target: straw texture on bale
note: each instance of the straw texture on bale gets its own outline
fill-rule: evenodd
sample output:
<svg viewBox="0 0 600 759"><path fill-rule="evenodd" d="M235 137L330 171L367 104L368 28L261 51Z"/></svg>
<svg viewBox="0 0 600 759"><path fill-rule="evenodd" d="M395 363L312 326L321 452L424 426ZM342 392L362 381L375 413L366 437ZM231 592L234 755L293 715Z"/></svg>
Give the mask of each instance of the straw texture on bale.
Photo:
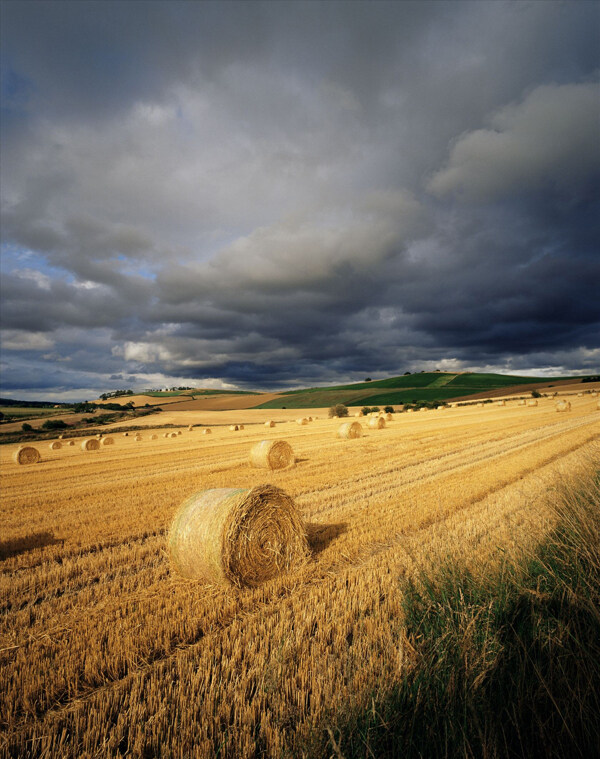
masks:
<svg viewBox="0 0 600 759"><path fill-rule="evenodd" d="M92 451L99 450L100 446L99 441L95 438L89 438L82 441L81 445L81 449L85 451Z"/></svg>
<svg viewBox="0 0 600 759"><path fill-rule="evenodd" d="M263 440L254 445L250 452L250 461L253 466L260 468L265 468L273 470L286 468L294 464L295 460L292 448L286 441L282 440L273 441Z"/></svg>
<svg viewBox="0 0 600 759"><path fill-rule="evenodd" d="M570 411L571 409L571 404L569 401L561 400L556 403L556 411L559 412L563 412Z"/></svg>
<svg viewBox="0 0 600 759"><path fill-rule="evenodd" d="M41 459L41 456L38 450L32 446L21 446L14 452L13 457L14 462L20 465L25 465L38 463Z"/></svg>
<svg viewBox="0 0 600 759"><path fill-rule="evenodd" d="M337 432L337 437L344 439L354 439L359 438L362 434L362 425L358 422L349 422L341 424Z"/></svg>
<svg viewBox="0 0 600 759"><path fill-rule="evenodd" d="M205 428L207 429L204 429L202 434L206 435L211 434L211 429L209 428Z"/></svg>
<svg viewBox="0 0 600 759"><path fill-rule="evenodd" d="M369 428L378 429L385 428L386 424L383 417L374 417L369 420L368 424Z"/></svg>
<svg viewBox="0 0 600 759"><path fill-rule="evenodd" d="M61 442L57 441L52 441L54 442L50 443L49 448L52 450L58 450L62 448L62 446Z"/></svg>
<svg viewBox="0 0 600 759"><path fill-rule="evenodd" d="M272 420L270 420L264 423L264 425L265 427L272 428L275 426L275 422Z"/></svg>
<svg viewBox="0 0 600 759"><path fill-rule="evenodd" d="M536 406L538 405L538 401L536 399L532 399L527 402L528 407L529 406Z"/></svg>
<svg viewBox="0 0 600 759"><path fill-rule="evenodd" d="M242 587L255 587L281 573L302 565L308 556L308 544L304 524L292 499L279 488L268 484L255 487L250 490L229 488L205 490L194 494L183 503L175 517L169 533L168 546L171 561L179 573L187 578Z"/></svg>
<svg viewBox="0 0 600 759"><path fill-rule="evenodd" d="M114 438L110 437L104 437L101 442L101 445L104 446L114 445Z"/></svg>

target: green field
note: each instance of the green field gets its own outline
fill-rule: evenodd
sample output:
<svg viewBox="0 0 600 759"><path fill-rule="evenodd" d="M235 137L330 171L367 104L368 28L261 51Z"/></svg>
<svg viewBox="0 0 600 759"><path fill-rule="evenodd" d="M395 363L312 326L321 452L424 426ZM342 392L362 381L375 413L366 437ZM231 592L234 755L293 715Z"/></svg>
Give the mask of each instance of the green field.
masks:
<svg viewBox="0 0 600 759"><path fill-rule="evenodd" d="M34 418L42 416L64 414L69 412L69 409L61 408L62 409L29 407L7 406L0 406L0 413L4 414L5 420L10 417L17 418Z"/></svg>
<svg viewBox="0 0 600 759"><path fill-rule="evenodd" d="M141 395L160 398L161 397L172 397L179 396L187 398L193 398L197 396L228 395L255 395L260 394L253 391L227 390L217 390L213 389L199 388L199 389L180 391L141 391L135 395ZM128 396L119 396L125 400Z"/></svg>
<svg viewBox="0 0 600 759"><path fill-rule="evenodd" d="M423 372L380 380L346 385L290 391L280 398L261 404L258 408L270 409L285 408L319 408L342 404L353 407L367 405L395 405L423 401L443 401L498 389L507 389L520 385L542 383L568 379L583 381L582 377L573 378L565 377L547 378L478 373L462 373Z"/></svg>

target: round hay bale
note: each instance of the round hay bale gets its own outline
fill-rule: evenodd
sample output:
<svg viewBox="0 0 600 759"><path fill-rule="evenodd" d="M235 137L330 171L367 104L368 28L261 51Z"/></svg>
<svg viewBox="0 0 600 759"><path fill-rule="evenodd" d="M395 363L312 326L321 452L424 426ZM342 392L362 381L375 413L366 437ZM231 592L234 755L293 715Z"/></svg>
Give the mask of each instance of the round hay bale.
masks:
<svg viewBox="0 0 600 759"><path fill-rule="evenodd" d="M308 422L309 421L305 418L299 418L301 419L296 419L297 424L300 425L306 425Z"/></svg>
<svg viewBox="0 0 600 759"><path fill-rule="evenodd" d="M134 441L139 442L143 440L142 435L138 434L136 434L134 438Z"/></svg>
<svg viewBox="0 0 600 759"><path fill-rule="evenodd" d="M58 436L59 441L60 440L64 439L64 435L62 434Z"/></svg>
<svg viewBox="0 0 600 759"><path fill-rule="evenodd" d="M526 400L522 399L520 400L519 400L517 405L520 406L525 406L526 404Z"/></svg>
<svg viewBox="0 0 600 759"><path fill-rule="evenodd" d="M173 439L178 437L177 433L175 432L171 432L169 435L170 438Z"/></svg>
<svg viewBox="0 0 600 759"><path fill-rule="evenodd" d="M501 406L505 406L506 404L507 403L503 400L499 400L501 401L497 401L496 405Z"/></svg>
<svg viewBox="0 0 600 759"><path fill-rule="evenodd" d="M202 434L205 435L211 434L212 432L210 428L207 428L203 430Z"/></svg>
<svg viewBox="0 0 600 759"><path fill-rule="evenodd" d="M422 407L418 410L421 412L426 412L428 409L426 407Z"/></svg>
<svg viewBox="0 0 600 759"><path fill-rule="evenodd" d="M272 428L275 426L275 422L272 420L270 420L264 423L264 425L265 427Z"/></svg>
<svg viewBox="0 0 600 759"><path fill-rule="evenodd" d="M308 422L312 422L313 420L312 416L309 416L307 419Z"/></svg>
<svg viewBox="0 0 600 759"><path fill-rule="evenodd" d="M194 428L193 425L189 425L187 429L187 431L193 431Z"/></svg>
<svg viewBox="0 0 600 759"><path fill-rule="evenodd" d="M358 422L346 422L339 426L337 433L337 437L343 439L355 439L361 437L362 433L362 425Z"/></svg>
<svg viewBox="0 0 600 759"><path fill-rule="evenodd" d="M231 425L229 428L230 431L238 431L239 429L238 425Z"/></svg>
<svg viewBox="0 0 600 759"><path fill-rule="evenodd" d="M169 438L170 434L169 432L165 432L164 434L163 432L163 438Z"/></svg>
<svg viewBox="0 0 600 759"><path fill-rule="evenodd" d="M414 411L415 410L411 408L406 410L406 413L413 413Z"/></svg>
<svg viewBox="0 0 600 759"><path fill-rule="evenodd" d="M177 433L178 437L180 435L182 435L182 431L180 430L178 430Z"/></svg>
<svg viewBox="0 0 600 759"><path fill-rule="evenodd" d="M292 466L295 462L294 454L290 444L283 440L271 441L267 440L263 440L254 445L250 452L250 461L253 466L260 468L265 468L273 470L286 468Z"/></svg>
<svg viewBox="0 0 600 759"><path fill-rule="evenodd" d="M130 436L129 435L129 433L127 432L123 432L125 433L122 433L124 437Z"/></svg>
<svg viewBox="0 0 600 759"><path fill-rule="evenodd" d="M239 430L244 430L244 426L245 425L241 424L237 427L239 427Z"/></svg>
<svg viewBox="0 0 600 759"><path fill-rule="evenodd" d="M561 400L556 403L556 411L559 412L566 412L571 410L571 403L565 400Z"/></svg>
<svg viewBox="0 0 600 759"><path fill-rule="evenodd" d="M49 444L49 448L52 450L60 450L62 447L62 443L57 440Z"/></svg>
<svg viewBox="0 0 600 759"><path fill-rule="evenodd" d="M304 524L292 499L279 488L266 484L248 490L230 488L205 490L194 494L181 505L171 526L168 538L168 550L175 569L184 577L240 587L255 587L281 573L302 565L308 557L308 544Z"/></svg>
<svg viewBox="0 0 600 759"><path fill-rule="evenodd" d="M75 444L76 443L72 440L71 439L68 443L69 446L74 446Z"/></svg>
<svg viewBox="0 0 600 759"><path fill-rule="evenodd" d="M384 417L387 422L388 422L393 420L393 414L388 412Z"/></svg>
<svg viewBox="0 0 600 759"><path fill-rule="evenodd" d="M101 441L101 445L104 446L114 445L114 438L110 437L104 437Z"/></svg>
<svg viewBox="0 0 600 759"><path fill-rule="evenodd" d="M32 446L20 446L13 454L13 461L20 465L26 465L38 463L41 459L41 456L38 450Z"/></svg>
<svg viewBox="0 0 600 759"><path fill-rule="evenodd" d="M537 399L532 399L527 402L527 405L532 407L538 405L538 403Z"/></svg>
<svg viewBox="0 0 600 759"><path fill-rule="evenodd" d="M386 424L383 417L372 417L368 423L369 428L376 429L380 429L385 428Z"/></svg>
<svg viewBox="0 0 600 759"><path fill-rule="evenodd" d="M362 415L363 414L359 411L360 412L355 412L353 416L356 417L361 417Z"/></svg>
<svg viewBox="0 0 600 759"><path fill-rule="evenodd" d="M152 440L156 440L158 438L157 434L151 434L149 439Z"/></svg>
<svg viewBox="0 0 600 759"><path fill-rule="evenodd" d="M597 397L598 395L597 391L592 391L591 395L593 396L591 397Z"/></svg>
<svg viewBox="0 0 600 759"><path fill-rule="evenodd" d="M100 446L99 441L95 438L88 438L83 440L81 444L81 449L84 451L94 451L99 450Z"/></svg>
<svg viewBox="0 0 600 759"><path fill-rule="evenodd" d="M583 395L583 393L582 392L578 392L577 395L577 397L582 397Z"/></svg>

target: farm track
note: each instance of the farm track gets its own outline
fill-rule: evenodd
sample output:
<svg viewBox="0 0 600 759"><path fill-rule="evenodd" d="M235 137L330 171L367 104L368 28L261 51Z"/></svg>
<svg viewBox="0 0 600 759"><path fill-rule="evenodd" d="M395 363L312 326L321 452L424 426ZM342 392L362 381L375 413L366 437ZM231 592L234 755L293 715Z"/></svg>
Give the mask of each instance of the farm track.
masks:
<svg viewBox="0 0 600 759"><path fill-rule="evenodd" d="M430 414L427 419L397 419L386 429L354 441L335 440L335 422L322 421L306 428L286 426L272 431L250 430L235 439L215 434L210 444L186 439L153 442L85 460L83 453L31 468L3 467L3 483L9 486L2 517L8 538L24 536L17 515L65 542L26 550L3 561L0 657L7 685L0 697L1 723L6 731L0 754L93 756L109 725L113 738L106 755L118 755L119 714L124 711L149 726L146 738L135 728L137 744L163 740L176 716L193 731L195 717L185 713L185 689L203 692L202 747L197 756L211 756L224 723L238 725L247 756L260 745L274 757L284 741L281 727L293 712L307 726L314 715L352 688L364 688L352 662L371 661L379 670L402 665L389 655L391 644L402 655L391 620L400 614L394 578L417 571L442 551L452 551L479 565L497 557L497 545L516 553L548 527L543 510L524 507L541 499L553 482L558 467L578 461L584 451L594 451L600 430L597 416L585 412L563 419L537 409L530 415L481 412ZM172 576L164 549L164 535L176 506L195 489L228 485L233 474L236 484L249 487L269 479L292 494L310 523L318 526L313 559L305 569L245 592L184 582ZM294 469L266 474L247 467L247 448L252 442L272 435L290 440L300 461ZM332 672L331 683L317 681L324 667ZM380 621L376 630L368 620L375 614ZM70 497L60 497L58 482Z"/></svg>

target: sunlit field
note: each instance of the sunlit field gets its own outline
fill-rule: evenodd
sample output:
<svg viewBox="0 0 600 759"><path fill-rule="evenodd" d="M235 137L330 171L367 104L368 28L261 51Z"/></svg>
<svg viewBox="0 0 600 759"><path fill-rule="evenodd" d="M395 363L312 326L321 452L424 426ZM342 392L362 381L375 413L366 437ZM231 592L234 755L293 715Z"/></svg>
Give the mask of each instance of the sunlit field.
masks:
<svg viewBox="0 0 600 759"><path fill-rule="evenodd" d="M42 456L41 463L21 467L11 460L17 445L1 446L1 634L0 755L18 757L274 757L297 755L315 730L325 730L333 713L349 704L367 709L381 685L394 683L411 664L411 650L403 637L400 579L414 577L451 557L479 576L490 572L509 557L518 558L543 539L554 524L546 496L563 479L597 459L600 421L596 397L571 396L572 411L557 414L553 399L541 398L536 407L492 404L396 415L382 430L369 429L363 419L363 436L351 441L335 437L340 420L327 418L327 409L302 410L168 411L143 419L142 439L103 427L115 443L87 453L78 444L51 451L48 440L35 444ZM264 483L279 486L294 499L307 524L312 557L305 567L249 591L185 580L173 573L166 548L166 533L179 505L192 493L209 488L248 488ZM248 456L253 444L264 439L284 439L293 447L296 466L278 472L252 468ZM182 435L164 439L161 424L178 424ZM300 427L295 418L310 415L315 420ZM245 429L232 433L228 425L242 423Z"/></svg>

